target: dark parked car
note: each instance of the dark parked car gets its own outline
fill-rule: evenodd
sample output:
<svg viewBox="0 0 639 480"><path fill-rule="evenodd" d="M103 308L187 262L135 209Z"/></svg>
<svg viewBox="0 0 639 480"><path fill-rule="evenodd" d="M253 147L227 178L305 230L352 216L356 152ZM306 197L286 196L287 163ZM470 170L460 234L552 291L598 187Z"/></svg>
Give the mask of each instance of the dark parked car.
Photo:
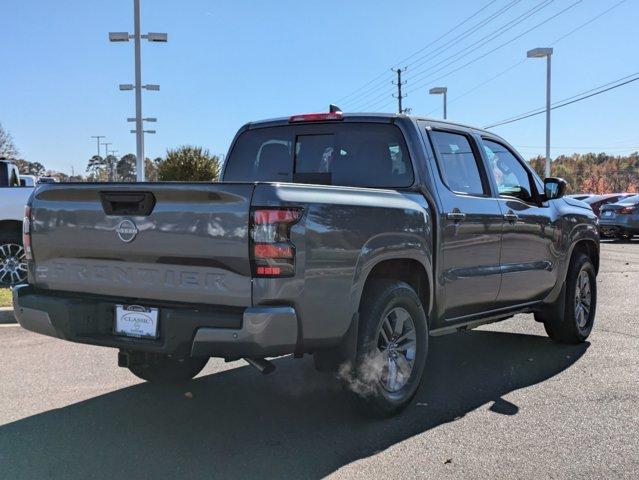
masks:
<svg viewBox="0 0 639 480"><path fill-rule="evenodd" d="M602 233L610 237L629 240L635 235L639 234L639 195L634 195L614 204L605 205L601 207L600 226Z"/></svg>
<svg viewBox="0 0 639 480"><path fill-rule="evenodd" d="M600 210L601 206L612 203L616 203L635 194L629 193L611 193L609 194L596 195L583 200L581 200L589 205L597 216L600 216Z"/></svg>
<svg viewBox="0 0 639 480"><path fill-rule="evenodd" d="M599 242L596 215L583 203L563 196L567 184L559 178L540 179L509 143L491 132L449 122L389 114L347 114L336 112L254 122L242 127L232 143L220 183L41 184L27 209L24 233L29 262L29 285L14 289L14 309L22 327L62 339L120 349L119 363L150 382L185 381L195 376L212 356L233 360L243 358L265 373L275 368L265 357L313 354L318 370L337 371L361 396L363 406L387 416L403 409L415 395L426 365L429 337L462 331L524 313L533 313L555 342L583 343L590 333L595 319Z"/></svg>

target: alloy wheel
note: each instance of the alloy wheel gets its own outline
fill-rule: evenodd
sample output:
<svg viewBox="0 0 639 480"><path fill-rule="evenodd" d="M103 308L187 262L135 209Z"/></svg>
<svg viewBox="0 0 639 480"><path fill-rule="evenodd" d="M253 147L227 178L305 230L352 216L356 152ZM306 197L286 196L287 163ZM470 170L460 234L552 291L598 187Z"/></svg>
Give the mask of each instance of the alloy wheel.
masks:
<svg viewBox="0 0 639 480"><path fill-rule="evenodd" d="M577 278L577 283L575 291L575 319L579 328L582 329L586 327L590 317L590 313L592 298L589 273L585 270L581 270Z"/></svg>
<svg viewBox="0 0 639 480"><path fill-rule="evenodd" d="M14 243L7 243L0 245L0 285L5 286L11 286L19 284L25 281L27 277L27 264L24 250L22 246Z"/></svg>
<svg viewBox="0 0 639 480"><path fill-rule="evenodd" d="M401 307L395 307L387 313L379 328L377 346L381 355L382 365L379 381L383 388L390 393L398 392L407 384L414 366L417 346L415 324L409 312Z"/></svg>

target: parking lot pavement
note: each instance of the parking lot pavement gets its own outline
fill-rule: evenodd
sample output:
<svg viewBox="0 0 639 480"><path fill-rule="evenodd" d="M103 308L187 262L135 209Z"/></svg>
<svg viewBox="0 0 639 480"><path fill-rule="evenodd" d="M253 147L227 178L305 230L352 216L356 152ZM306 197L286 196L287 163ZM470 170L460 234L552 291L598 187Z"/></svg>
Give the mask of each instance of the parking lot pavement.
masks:
<svg viewBox="0 0 639 480"><path fill-rule="evenodd" d="M426 376L415 403L400 417L376 422L359 415L350 397L328 376L314 372L311 359L278 358L276 373L265 378L242 362L211 361L203 373L186 388L161 388L138 382L127 370L117 368L115 350L72 344L33 334L14 326L0 326L0 478L271 478L497 478L637 478L639 465L639 298L639 240L631 244L603 243L595 329L587 344L563 347L549 342L542 328L528 314L463 334L433 338Z"/></svg>

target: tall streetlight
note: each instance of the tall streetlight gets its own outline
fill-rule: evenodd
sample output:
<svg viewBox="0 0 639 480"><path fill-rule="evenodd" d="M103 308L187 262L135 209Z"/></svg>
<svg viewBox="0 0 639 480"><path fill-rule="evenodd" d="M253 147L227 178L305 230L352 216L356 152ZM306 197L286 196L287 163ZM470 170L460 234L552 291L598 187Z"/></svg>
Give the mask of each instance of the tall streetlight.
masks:
<svg viewBox="0 0 639 480"><path fill-rule="evenodd" d="M144 39L155 43L159 42L164 43L169 39L167 33L150 33L142 35L140 27L140 0L134 0L134 32L132 35L127 32L109 32L109 40L112 42L127 42L132 38L134 42L135 68L135 85L128 84L120 85L120 90L135 90L135 96L136 114L135 119L136 129L130 131L136 134L136 163L137 181L143 182L145 180L144 163L144 133L155 133L154 130L145 131L143 126L142 107L142 89L153 91L159 91L159 85L142 85L141 76L141 40Z"/></svg>
<svg viewBox="0 0 639 480"><path fill-rule="evenodd" d="M443 118L447 120L447 87L434 87L429 90L429 94L437 95L439 94L443 94Z"/></svg>
<svg viewBox="0 0 639 480"><path fill-rule="evenodd" d="M546 149L545 172L545 177L550 177L551 173L550 144L550 127L551 119L550 115L551 109L551 57L553 52L553 48L535 48L527 52L527 58L540 58L547 57L547 75L546 98Z"/></svg>

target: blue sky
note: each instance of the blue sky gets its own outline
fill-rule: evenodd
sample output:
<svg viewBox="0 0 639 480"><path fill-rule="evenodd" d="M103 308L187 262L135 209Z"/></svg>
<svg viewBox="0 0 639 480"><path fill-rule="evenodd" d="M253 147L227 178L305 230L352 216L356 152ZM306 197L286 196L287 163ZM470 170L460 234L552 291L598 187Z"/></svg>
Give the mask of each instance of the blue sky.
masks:
<svg viewBox="0 0 639 480"><path fill-rule="evenodd" d="M447 73L528 30L578 0L495 0L483 12L422 52L429 57L404 59L424 47L482 7L491 0L429 1L259 1L142 0L142 30L169 32L169 44L143 44L143 82L161 84L161 91L144 94L144 115L158 117L157 134L146 138L147 157L162 155L167 148L187 144L201 145L216 153L225 153L236 130L246 121L325 109L330 102L338 102L345 111L366 109L394 111L390 67L414 63L405 74L409 95L404 102L416 114L441 117L441 97L427 95L431 86L449 87L449 119L481 126L545 105L545 62L540 59L523 60L528 49L549 44L614 5L619 0L583 0L564 13L483 58L455 72ZM135 113L132 92L119 92L116 85L133 81L133 44L109 44L106 32L132 30L132 0L91 1L83 0L51 1L27 0L2 3L0 22L2 69L0 76L0 122L12 135L24 158L64 172L81 172L96 149L92 135L106 135L120 155L135 151L135 140L125 119ZM639 1L627 0L599 19L553 45L553 100L558 100L639 71ZM590 150L622 154L639 149L639 81L553 112L553 155ZM494 129L528 157L544 152L544 115ZM539 11L476 51L453 63L471 45L538 5ZM450 40L503 8L508 9L474 33L443 47ZM455 98L519 62L517 66L461 98Z"/></svg>

